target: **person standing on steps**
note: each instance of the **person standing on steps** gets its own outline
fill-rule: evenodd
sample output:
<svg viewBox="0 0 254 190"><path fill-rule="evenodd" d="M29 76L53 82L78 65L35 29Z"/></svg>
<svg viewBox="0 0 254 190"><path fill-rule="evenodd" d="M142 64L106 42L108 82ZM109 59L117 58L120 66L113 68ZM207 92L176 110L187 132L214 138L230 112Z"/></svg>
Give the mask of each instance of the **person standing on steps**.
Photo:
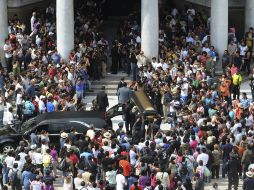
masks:
<svg viewBox="0 0 254 190"><path fill-rule="evenodd" d="M137 81L137 73L138 69L137 64L137 60L135 50L135 48L132 48L130 51L129 60L130 58L131 69L132 81Z"/></svg>
<svg viewBox="0 0 254 190"><path fill-rule="evenodd" d="M118 99L118 103L120 104L124 104L129 101L131 94L131 90L127 87L127 83L125 82L124 82L122 87L118 89L117 93Z"/></svg>
<svg viewBox="0 0 254 190"><path fill-rule="evenodd" d="M101 89L101 91L97 93L96 100L98 108L98 111L101 111L106 112L106 109L109 105L108 99L107 95L105 91L105 86L102 86Z"/></svg>
<svg viewBox="0 0 254 190"><path fill-rule="evenodd" d="M111 67L111 74L117 74L119 58L118 43L119 42L115 41L111 44L113 45L111 51L112 64Z"/></svg>

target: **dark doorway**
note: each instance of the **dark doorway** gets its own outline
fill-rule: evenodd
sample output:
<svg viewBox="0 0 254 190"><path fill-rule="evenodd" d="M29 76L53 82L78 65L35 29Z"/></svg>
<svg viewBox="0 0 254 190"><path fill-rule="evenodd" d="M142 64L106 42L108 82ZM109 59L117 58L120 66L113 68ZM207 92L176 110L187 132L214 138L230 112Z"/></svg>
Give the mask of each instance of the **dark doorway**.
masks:
<svg viewBox="0 0 254 190"><path fill-rule="evenodd" d="M126 16L130 14L137 5L138 4L140 4L140 0L106 0L106 7L105 5L106 11L108 16Z"/></svg>

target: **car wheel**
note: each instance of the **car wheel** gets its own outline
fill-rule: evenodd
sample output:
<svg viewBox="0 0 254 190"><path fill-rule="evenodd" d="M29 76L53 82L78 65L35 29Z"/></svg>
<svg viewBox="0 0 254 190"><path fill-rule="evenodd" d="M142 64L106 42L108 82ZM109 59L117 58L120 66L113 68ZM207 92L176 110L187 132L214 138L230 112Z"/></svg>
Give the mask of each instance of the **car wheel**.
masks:
<svg viewBox="0 0 254 190"><path fill-rule="evenodd" d="M15 151L15 147L16 148L14 144L10 143L6 143L2 145L1 149L4 154L6 154L11 151Z"/></svg>

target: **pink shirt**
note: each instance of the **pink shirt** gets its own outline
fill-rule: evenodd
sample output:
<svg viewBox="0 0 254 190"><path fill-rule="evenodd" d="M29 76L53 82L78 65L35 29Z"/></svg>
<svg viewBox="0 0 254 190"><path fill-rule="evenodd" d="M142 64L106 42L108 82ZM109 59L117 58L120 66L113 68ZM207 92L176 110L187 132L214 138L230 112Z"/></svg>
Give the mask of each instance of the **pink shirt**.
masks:
<svg viewBox="0 0 254 190"><path fill-rule="evenodd" d="M237 67L231 67L231 76L236 73L237 73L238 69Z"/></svg>

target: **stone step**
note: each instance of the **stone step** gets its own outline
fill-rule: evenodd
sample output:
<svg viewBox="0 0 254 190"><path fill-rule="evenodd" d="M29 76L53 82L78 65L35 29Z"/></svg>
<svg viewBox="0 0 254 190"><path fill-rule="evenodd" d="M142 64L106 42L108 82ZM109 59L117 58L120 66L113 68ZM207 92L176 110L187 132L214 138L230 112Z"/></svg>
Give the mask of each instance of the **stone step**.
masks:
<svg viewBox="0 0 254 190"><path fill-rule="evenodd" d="M103 85L106 87L106 90L110 89L111 90L116 90L118 85L116 84L92 84L92 86L93 90L97 89L100 90Z"/></svg>
<svg viewBox="0 0 254 190"><path fill-rule="evenodd" d="M106 89L105 92L106 92L108 96L115 96L117 92L117 90L115 89ZM100 93L100 89L93 89L93 92L86 92L85 96L96 96L99 91Z"/></svg>

